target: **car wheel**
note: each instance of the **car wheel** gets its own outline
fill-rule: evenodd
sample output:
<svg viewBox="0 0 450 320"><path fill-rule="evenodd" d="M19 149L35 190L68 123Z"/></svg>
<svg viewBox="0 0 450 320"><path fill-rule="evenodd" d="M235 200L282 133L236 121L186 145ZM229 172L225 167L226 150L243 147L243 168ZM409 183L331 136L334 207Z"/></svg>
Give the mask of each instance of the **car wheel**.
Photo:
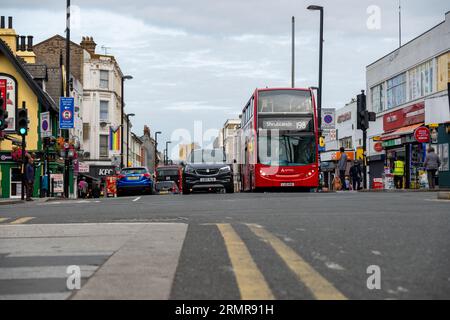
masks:
<svg viewBox="0 0 450 320"><path fill-rule="evenodd" d="M227 188L226 189L226 193L234 193L234 187L229 187Z"/></svg>

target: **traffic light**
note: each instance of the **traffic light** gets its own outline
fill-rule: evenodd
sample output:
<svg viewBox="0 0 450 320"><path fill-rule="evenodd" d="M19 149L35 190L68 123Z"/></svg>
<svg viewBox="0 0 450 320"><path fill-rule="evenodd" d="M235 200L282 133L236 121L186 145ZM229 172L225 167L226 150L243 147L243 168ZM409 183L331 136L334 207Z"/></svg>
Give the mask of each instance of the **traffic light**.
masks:
<svg viewBox="0 0 450 320"><path fill-rule="evenodd" d="M362 131L367 130L369 126L368 122L368 118L366 114L366 97L363 90L362 90L361 94L357 95L357 129L364 130Z"/></svg>
<svg viewBox="0 0 450 320"><path fill-rule="evenodd" d="M17 125L17 129L19 133L19 134L23 136L27 134L28 130L28 114L27 109L23 108L18 110Z"/></svg>
<svg viewBox="0 0 450 320"><path fill-rule="evenodd" d="M0 131L7 129L8 125L7 121L6 121L8 117L8 113L4 105L5 105L5 101L1 95L1 92L0 95Z"/></svg>

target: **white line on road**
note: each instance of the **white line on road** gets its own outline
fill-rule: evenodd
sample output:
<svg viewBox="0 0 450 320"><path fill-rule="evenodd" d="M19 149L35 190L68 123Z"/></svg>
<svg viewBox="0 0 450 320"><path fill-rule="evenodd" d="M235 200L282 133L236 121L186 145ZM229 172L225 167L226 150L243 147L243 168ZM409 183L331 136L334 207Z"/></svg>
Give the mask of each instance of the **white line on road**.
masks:
<svg viewBox="0 0 450 320"><path fill-rule="evenodd" d="M131 201L135 202L141 199L141 197L137 197L137 198Z"/></svg>

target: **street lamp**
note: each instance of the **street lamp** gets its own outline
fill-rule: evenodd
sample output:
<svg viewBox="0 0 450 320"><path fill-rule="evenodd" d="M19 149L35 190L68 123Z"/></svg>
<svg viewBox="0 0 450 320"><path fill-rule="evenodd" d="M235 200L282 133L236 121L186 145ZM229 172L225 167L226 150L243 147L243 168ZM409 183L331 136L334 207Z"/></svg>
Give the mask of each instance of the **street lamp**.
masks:
<svg viewBox="0 0 450 320"><path fill-rule="evenodd" d="M159 134L163 133L161 131L157 131L156 133L155 131L155 139L154 162L154 169L156 173L156 170L158 163L157 149L158 141L157 143L158 139L158 134Z"/></svg>
<svg viewBox="0 0 450 320"><path fill-rule="evenodd" d="M121 77L121 165L120 165L122 169L124 166L124 156L123 152L124 146L123 132L124 122L124 84L125 80L129 80L133 79L133 77L129 75L126 75Z"/></svg>
<svg viewBox="0 0 450 320"><path fill-rule="evenodd" d="M317 97L318 105L317 103L318 122L318 127L320 136L322 134L321 127L322 113L321 115L322 107L322 75L323 53L323 14L324 10L322 6L315 5L311 5L306 8L309 10L316 11L320 11L320 28L319 51L319 81L318 85L319 89L318 92Z"/></svg>
<svg viewBox="0 0 450 320"><path fill-rule="evenodd" d="M127 147L126 162L126 166L128 166L129 160L129 140L130 126L130 122L129 117L132 117L136 115L133 113L129 113L131 114L126 114L127 122Z"/></svg>
<svg viewBox="0 0 450 320"><path fill-rule="evenodd" d="M172 143L170 142L172 141L166 141L166 148L165 163L167 166L169 158L168 155L168 144Z"/></svg>

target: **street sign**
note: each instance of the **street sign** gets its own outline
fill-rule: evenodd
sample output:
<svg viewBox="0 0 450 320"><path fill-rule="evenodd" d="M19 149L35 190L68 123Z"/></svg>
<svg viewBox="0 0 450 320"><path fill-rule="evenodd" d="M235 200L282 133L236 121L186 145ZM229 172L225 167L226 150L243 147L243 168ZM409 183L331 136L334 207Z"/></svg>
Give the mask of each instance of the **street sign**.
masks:
<svg viewBox="0 0 450 320"><path fill-rule="evenodd" d="M52 136L52 133L50 121L50 113L48 112L42 112L41 115L41 123L40 130L42 139L43 138Z"/></svg>
<svg viewBox="0 0 450 320"><path fill-rule="evenodd" d="M327 129L335 129L335 109L331 108L322 108L322 117L321 128L322 130Z"/></svg>
<svg viewBox="0 0 450 320"><path fill-rule="evenodd" d="M74 128L74 98L72 97L60 97L59 114L59 123L60 121L59 128L62 129L70 129Z"/></svg>

